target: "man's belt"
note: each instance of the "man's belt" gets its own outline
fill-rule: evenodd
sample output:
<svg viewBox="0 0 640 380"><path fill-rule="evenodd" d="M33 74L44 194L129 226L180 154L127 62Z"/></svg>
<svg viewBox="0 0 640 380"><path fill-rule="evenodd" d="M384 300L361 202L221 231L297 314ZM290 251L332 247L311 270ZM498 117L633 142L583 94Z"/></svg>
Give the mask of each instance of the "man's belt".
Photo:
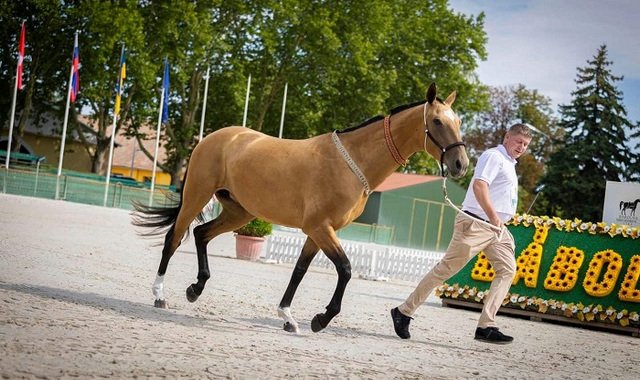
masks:
<svg viewBox="0 0 640 380"><path fill-rule="evenodd" d="M465 213L475 218L485 222L491 224L491 222L471 212L466 210L461 210Z"/></svg>

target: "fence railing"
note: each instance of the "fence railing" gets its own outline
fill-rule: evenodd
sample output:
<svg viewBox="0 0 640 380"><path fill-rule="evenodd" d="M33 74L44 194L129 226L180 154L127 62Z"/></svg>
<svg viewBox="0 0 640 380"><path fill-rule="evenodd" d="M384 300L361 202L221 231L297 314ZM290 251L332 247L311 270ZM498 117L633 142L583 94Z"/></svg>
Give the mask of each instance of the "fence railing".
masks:
<svg viewBox="0 0 640 380"><path fill-rule="evenodd" d="M55 199L56 191L56 186L59 186L59 198L66 201L103 206L104 202L105 181L96 175L92 177L70 174L62 174L58 182L57 175L39 170L35 171L29 168L12 168L7 171L4 167L0 169L0 187L5 193L51 199ZM109 188L106 206L131 210L134 201L144 204L149 202L150 189L127 186L119 182L111 182ZM167 189L158 189L153 196L153 204L159 206L170 205L174 203L165 196Z"/></svg>
<svg viewBox="0 0 640 380"><path fill-rule="evenodd" d="M418 250L414 249L351 241L341 240L341 244L351 263L352 273L367 279L379 280L392 279L408 281L418 281L443 257L444 253L440 252ZM276 232L268 238L266 252L266 260L278 263L296 263L306 238L303 234L280 232ZM321 252L312 261L311 266L330 269L334 267L333 263Z"/></svg>

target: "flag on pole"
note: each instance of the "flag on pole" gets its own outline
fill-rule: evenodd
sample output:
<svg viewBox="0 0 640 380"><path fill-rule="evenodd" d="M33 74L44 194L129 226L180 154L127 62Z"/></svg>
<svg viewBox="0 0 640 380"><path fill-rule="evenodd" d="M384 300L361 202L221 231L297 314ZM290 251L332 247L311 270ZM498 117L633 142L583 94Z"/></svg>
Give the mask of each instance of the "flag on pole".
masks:
<svg viewBox="0 0 640 380"><path fill-rule="evenodd" d="M115 108L114 112L115 116L119 115L121 103L121 97L123 93L123 89L124 80L126 77L126 58L124 46L121 54L120 65L120 69L118 81L116 87L116 93Z"/></svg>
<svg viewBox="0 0 640 380"><path fill-rule="evenodd" d="M75 102L77 95L79 91L79 74L80 62L79 57L78 36L76 32L75 37L73 54L72 65L72 75L70 93L70 98L71 102Z"/></svg>
<svg viewBox="0 0 640 380"><path fill-rule="evenodd" d="M165 59L165 64L163 80L162 86L163 90L162 120L161 119L162 124L167 123L169 116L169 108L168 110L169 102L169 65L168 60Z"/></svg>
<svg viewBox="0 0 640 380"><path fill-rule="evenodd" d="M25 37L26 32L25 27L25 21L23 21L22 24L20 38L19 42L18 55L17 78L17 83L18 89L22 90L24 88L23 79L23 67L25 47Z"/></svg>

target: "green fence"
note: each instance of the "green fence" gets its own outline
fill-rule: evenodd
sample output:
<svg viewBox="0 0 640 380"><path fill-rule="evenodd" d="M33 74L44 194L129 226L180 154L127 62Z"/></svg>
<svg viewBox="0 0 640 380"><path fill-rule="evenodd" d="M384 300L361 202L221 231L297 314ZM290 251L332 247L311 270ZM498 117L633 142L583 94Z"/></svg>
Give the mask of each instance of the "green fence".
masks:
<svg viewBox="0 0 640 380"><path fill-rule="evenodd" d="M339 230L337 233L338 237L349 240L389 245L393 244L395 240L395 228L393 227L371 224L356 223L352 221L352 223Z"/></svg>
<svg viewBox="0 0 640 380"><path fill-rule="evenodd" d="M95 174L66 171L58 178L55 168L45 167L41 169L37 167L12 165L9 170L0 169L0 183L3 193L51 199L56 199L56 186L58 186L58 199L79 203L104 206L105 177ZM132 202L136 202L147 205L149 201L150 189L140 183L130 183L126 181L112 179L110 183L106 206L109 207L133 210ZM344 239L382 244L392 244L395 239L395 231L393 227L356 223L352 223L339 231L338 236ZM165 186L157 186L154 192L153 201L153 206L165 206L174 205L179 196L173 189ZM219 202L212 202L203 209L203 214L206 221L214 219L222 211Z"/></svg>
<svg viewBox="0 0 640 380"><path fill-rule="evenodd" d="M8 170L0 168L0 182L4 193L51 199L56 199L56 187L58 187L58 199L74 202L102 206L104 202L105 184L105 177L93 174L64 171L60 177L52 173L50 169L45 168L41 170L26 166L13 166ZM106 206L111 207L132 210L134 201L144 204L148 204L151 191L140 184L130 186L119 181L110 182ZM154 192L152 205L163 206L175 203L168 199L165 194L174 192L165 186L158 186Z"/></svg>

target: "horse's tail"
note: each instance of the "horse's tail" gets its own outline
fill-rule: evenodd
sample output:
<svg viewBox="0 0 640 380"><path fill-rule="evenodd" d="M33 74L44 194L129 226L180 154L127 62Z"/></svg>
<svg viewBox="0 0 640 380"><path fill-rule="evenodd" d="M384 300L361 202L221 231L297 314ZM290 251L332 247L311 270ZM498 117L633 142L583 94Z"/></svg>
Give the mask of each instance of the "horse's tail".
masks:
<svg viewBox="0 0 640 380"><path fill-rule="evenodd" d="M183 192L181 189L179 197L172 193L165 193L171 203L178 203L173 207L154 207L143 204L137 201L132 202L135 210L132 214L132 225L145 228L152 228L152 230L147 232L139 232L140 235L150 237L162 235L172 228L176 221L183 203ZM197 216L196 220L201 223L205 220L202 212ZM186 171L183 183L183 190L186 185L187 172ZM188 236L188 229L182 239Z"/></svg>
<svg viewBox="0 0 640 380"><path fill-rule="evenodd" d="M624 201L621 201L620 204L619 209L622 210L624 205Z"/></svg>

